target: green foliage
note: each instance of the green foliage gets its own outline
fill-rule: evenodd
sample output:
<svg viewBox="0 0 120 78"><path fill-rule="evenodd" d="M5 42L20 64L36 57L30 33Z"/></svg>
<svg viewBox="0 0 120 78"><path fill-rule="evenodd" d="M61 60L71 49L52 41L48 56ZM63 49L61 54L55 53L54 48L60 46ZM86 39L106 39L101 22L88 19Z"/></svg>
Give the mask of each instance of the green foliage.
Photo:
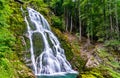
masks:
<svg viewBox="0 0 120 78"><path fill-rule="evenodd" d="M6 23L10 20L6 20L8 19L10 14L11 14L12 10L10 10L10 8L8 4L9 1L1 0L0 3L0 27L7 26L8 24Z"/></svg>
<svg viewBox="0 0 120 78"><path fill-rule="evenodd" d="M99 57L103 59L104 58L109 56L109 55L106 51L105 49L97 48L97 52L96 52Z"/></svg>
<svg viewBox="0 0 120 78"><path fill-rule="evenodd" d="M73 66L74 70L77 70L81 75L81 72L83 72L85 64L85 62L81 57L74 53L74 56L75 54L73 61L72 59L71 65Z"/></svg>
<svg viewBox="0 0 120 78"><path fill-rule="evenodd" d="M119 72L120 64L118 61L115 60L119 59L115 57L118 56L113 52L111 51L113 50L108 50L104 48L98 48L97 51L98 52L96 52L102 62L100 66L101 75L105 76L103 77L106 78L118 78L120 76ZM109 51L109 52L108 53L108 51ZM101 59L102 59L103 60L101 60Z"/></svg>
<svg viewBox="0 0 120 78"><path fill-rule="evenodd" d="M112 78L116 78L120 77L120 74L113 70L114 69L108 68L106 69L109 71L110 75Z"/></svg>
<svg viewBox="0 0 120 78"><path fill-rule="evenodd" d="M17 55L16 55L18 53L20 53L21 49L21 45L22 43L18 42L20 41L19 37L25 30L25 24L23 20L24 20L22 16L22 14L19 7L20 7L20 4L15 3L14 0L10 0L4 1L6 0L1 0L0 3L0 71L1 69L0 74L0 78L25 78L29 77L29 78L33 77L31 73L31 77L30 77L30 73L31 71L24 65L20 62ZM22 70L23 74L19 72L21 72ZM15 54L15 51L17 53ZM17 43L21 43L19 44ZM29 76L28 74L29 72ZM21 77L20 76L21 74Z"/></svg>
<svg viewBox="0 0 120 78"><path fill-rule="evenodd" d="M4 58L0 59L0 71L1 69L0 73L0 77L3 78L14 78L14 71L13 73L14 69L13 71L12 66L10 63L8 59Z"/></svg>
<svg viewBox="0 0 120 78"><path fill-rule="evenodd" d="M105 70L102 70L102 74L104 77L105 78L119 78L120 76L119 72L117 72L111 68L110 67L106 67L103 66L103 68L101 68Z"/></svg>
<svg viewBox="0 0 120 78"><path fill-rule="evenodd" d="M96 68L95 70L95 68L93 69L87 70L86 72L82 73L81 74L82 78L104 78L102 75L100 70Z"/></svg>
<svg viewBox="0 0 120 78"><path fill-rule="evenodd" d="M52 27L53 26L56 28L60 28L58 29L63 30L64 28L62 24L62 19L58 18L60 17L54 16L51 18Z"/></svg>
<svg viewBox="0 0 120 78"><path fill-rule="evenodd" d="M62 3L63 5L63 0L52 0L48 3L50 3L50 7L53 11L55 14L55 15L60 16L63 14L63 8Z"/></svg>
<svg viewBox="0 0 120 78"><path fill-rule="evenodd" d="M82 35L85 36L89 36L91 40L97 40L101 42L105 42L103 41L108 40L115 39L120 40L120 29L119 24L120 18L119 20L120 13L119 15L120 10L118 9L120 6L120 1L118 0L111 1L113 0L108 1L106 0L100 1L94 0L96 1L88 0L48 0L47 1L50 7L54 12L54 14L64 18L66 29L66 31L70 30L72 27L74 30L73 34L74 33L77 33L79 30L80 22L81 20L82 31ZM71 28L71 24L72 22L72 26Z"/></svg>
<svg viewBox="0 0 120 78"><path fill-rule="evenodd" d="M11 12L12 14L12 9L11 11L10 7L8 3L10 1L1 0L0 3L1 7L0 5L0 71L1 69L0 74L0 78L14 78L14 73L12 67L12 65L9 60L10 56L7 56L13 52L13 50L12 52L14 45L15 47L15 40L16 40L14 36L13 37L13 32L10 31L9 28L10 27L8 23L9 23L9 20L8 20L10 16Z"/></svg>
<svg viewBox="0 0 120 78"><path fill-rule="evenodd" d="M10 32L8 22L8 18L9 18L12 11L10 9L9 5L7 3L9 2L7 1L1 0L3 1L0 1L1 6L0 7L1 7L0 11L1 9L0 13L1 17L0 18L0 44L1 42L0 47L0 59L3 57L7 57L5 55L8 53L12 52L13 47L15 44L15 37L14 37L12 32Z"/></svg>
<svg viewBox="0 0 120 78"><path fill-rule="evenodd" d="M46 16L48 16L49 12L48 5L43 2L45 1L41 0L23 0L25 4L24 5L25 10L27 6L28 8L28 6L35 9L41 13Z"/></svg>
<svg viewBox="0 0 120 78"><path fill-rule="evenodd" d="M5 27L0 29L1 30L0 33L1 34L0 37L0 44L1 42L0 47L5 46L11 47L10 48L14 46L15 42L15 38L11 32L6 28ZM0 51L1 51L1 50L0 49Z"/></svg>
<svg viewBox="0 0 120 78"><path fill-rule="evenodd" d="M120 41L116 40L110 40L105 42L105 46L109 47L109 49L111 49L112 51L112 49L116 51L120 51Z"/></svg>

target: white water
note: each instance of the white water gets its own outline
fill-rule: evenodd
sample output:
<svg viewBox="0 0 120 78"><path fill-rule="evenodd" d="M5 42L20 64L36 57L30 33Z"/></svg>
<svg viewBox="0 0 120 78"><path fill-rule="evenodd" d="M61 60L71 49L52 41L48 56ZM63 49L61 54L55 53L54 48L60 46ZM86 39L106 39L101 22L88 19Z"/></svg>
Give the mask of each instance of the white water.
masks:
<svg viewBox="0 0 120 78"><path fill-rule="evenodd" d="M64 54L64 50L60 47L60 43L55 35L52 33L49 25L45 18L38 12L31 8L27 8L29 16L28 18L26 17L25 16L25 21L27 25L28 39L29 37L30 43L30 48L31 58L32 64L32 68L36 76L37 75L55 75L57 72L57 74L74 73L78 73L72 69L70 64L66 59L66 58ZM39 33L41 35L43 43L44 44L43 51L36 57L33 44L33 34L36 34L34 33ZM35 29L33 30L30 25L32 22L32 26L33 25ZM49 44L49 42L50 40L51 44ZM52 47L50 46L52 43ZM27 20L29 19L30 21ZM49 37L49 41L48 39ZM40 46L39 48L41 48Z"/></svg>

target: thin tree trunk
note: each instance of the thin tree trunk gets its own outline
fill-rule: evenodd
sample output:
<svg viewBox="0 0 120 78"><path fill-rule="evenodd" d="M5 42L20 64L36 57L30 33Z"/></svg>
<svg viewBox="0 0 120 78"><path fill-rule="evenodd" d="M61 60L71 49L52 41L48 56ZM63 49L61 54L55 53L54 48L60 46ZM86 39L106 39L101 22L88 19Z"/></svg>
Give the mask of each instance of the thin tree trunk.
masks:
<svg viewBox="0 0 120 78"><path fill-rule="evenodd" d="M91 40L90 42L90 28L88 27L87 39L87 43L90 44ZM90 12L90 8L88 6L88 11L86 12ZM90 0L87 0L87 6L89 2L89 1Z"/></svg>
<svg viewBox="0 0 120 78"><path fill-rule="evenodd" d="M66 30L66 32L68 32L68 12L67 11L65 11L66 13L65 13L65 21L67 21L65 22L65 30ZM66 10L66 9L65 9Z"/></svg>
<svg viewBox="0 0 120 78"><path fill-rule="evenodd" d="M105 0L103 0L104 8L103 8L104 20L104 24L105 36L105 40L107 40L108 36L107 32L107 28L106 25L107 27L106 16L106 9Z"/></svg>
<svg viewBox="0 0 120 78"><path fill-rule="evenodd" d="M71 17L71 22L70 33L72 33L73 24L72 23L72 14Z"/></svg>
<svg viewBox="0 0 120 78"><path fill-rule="evenodd" d="M92 19L92 15L90 18L91 23L90 21L90 33L91 37L90 40L93 41L93 33L94 29L93 31Z"/></svg>
<svg viewBox="0 0 120 78"><path fill-rule="evenodd" d="M79 2L79 8L78 6L79 12L79 35L80 33L79 38L80 42L82 40L82 36L81 29L82 31L81 20L81 16L80 18L81 13L80 4L80 0L79 0L78 4Z"/></svg>
<svg viewBox="0 0 120 78"><path fill-rule="evenodd" d="M117 7L117 3L115 3L115 18L116 22L117 34L118 40L119 38L119 26L118 23L119 25L118 18Z"/></svg>
<svg viewBox="0 0 120 78"><path fill-rule="evenodd" d="M105 10L106 18L105 18L107 26L106 24L106 40L110 39L110 33L111 35L109 24L110 26L109 19L109 15L107 15L107 12L109 12L109 6L110 8L109 4L110 5L107 1L108 0L104 0L106 1L104 2L108 4L105 4Z"/></svg>
<svg viewBox="0 0 120 78"><path fill-rule="evenodd" d="M111 37L113 40L113 25L112 20L112 16L110 14L110 23L111 33Z"/></svg>
<svg viewBox="0 0 120 78"><path fill-rule="evenodd" d="M111 35L111 39L113 39L113 26L112 15L111 14L113 13L110 13L109 20L110 18L110 29ZM111 5L110 3L109 6L109 12L111 12ZM110 1L111 3L111 0Z"/></svg>

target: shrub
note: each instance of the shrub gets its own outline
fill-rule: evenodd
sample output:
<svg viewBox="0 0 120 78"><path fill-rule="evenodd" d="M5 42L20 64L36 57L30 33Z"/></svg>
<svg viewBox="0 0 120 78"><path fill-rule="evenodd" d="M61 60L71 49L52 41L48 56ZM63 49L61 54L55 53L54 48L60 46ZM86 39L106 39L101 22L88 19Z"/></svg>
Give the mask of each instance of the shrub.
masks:
<svg viewBox="0 0 120 78"><path fill-rule="evenodd" d="M105 42L105 46L112 50L116 51L120 51L120 41L116 40L110 40Z"/></svg>
<svg viewBox="0 0 120 78"><path fill-rule="evenodd" d="M52 25L53 26L56 28L59 28L61 30L65 29L64 28L62 24L62 19L58 18L60 17L53 16L51 19Z"/></svg>

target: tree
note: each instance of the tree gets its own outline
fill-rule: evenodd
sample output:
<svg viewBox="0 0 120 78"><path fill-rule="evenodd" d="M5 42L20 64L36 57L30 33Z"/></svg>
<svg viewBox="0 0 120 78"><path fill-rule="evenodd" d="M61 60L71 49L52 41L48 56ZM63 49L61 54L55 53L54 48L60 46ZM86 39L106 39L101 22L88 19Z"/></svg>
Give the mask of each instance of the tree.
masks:
<svg viewBox="0 0 120 78"><path fill-rule="evenodd" d="M65 21L65 29L67 32L74 33L79 33L79 38L81 41L82 36L87 36L88 39L92 41L96 40L104 42L104 41L109 40L116 40L114 39L120 40L120 30L119 21L120 21L119 17L120 13L119 15L120 10L119 9L120 5L120 1L118 0L98 0L80 0L63 0L63 1L59 7L61 7L64 9L59 9L60 8L56 7L56 11L58 8L60 12L61 12L60 14L56 12L55 13L56 15L63 16L63 17ZM58 6L59 5L55 2L62 2L59 0L55 0L57 1L54 1L54 6Z"/></svg>

